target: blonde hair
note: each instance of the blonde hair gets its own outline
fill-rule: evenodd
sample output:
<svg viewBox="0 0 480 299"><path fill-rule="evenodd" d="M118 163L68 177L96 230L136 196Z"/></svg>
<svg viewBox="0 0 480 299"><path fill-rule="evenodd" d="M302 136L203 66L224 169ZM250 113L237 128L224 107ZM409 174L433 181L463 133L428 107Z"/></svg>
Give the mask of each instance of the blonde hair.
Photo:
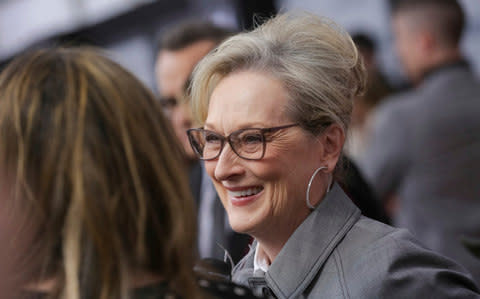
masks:
<svg viewBox="0 0 480 299"><path fill-rule="evenodd" d="M195 218L188 186L175 137L152 94L131 74L93 49L64 48L37 51L20 56L5 69L0 78L0 169L11 176L15 190L14 200L26 203L24 211L37 226L31 246L40 261L35 273L37 281L55 278L56 286L49 296L53 298L128 298L134 271L144 271L163 277L173 291L185 298L197 298L193 275Z"/></svg>
<svg viewBox="0 0 480 299"><path fill-rule="evenodd" d="M228 39L201 61L194 70L191 92L195 116L202 124L207 119L209 99L217 84L225 77L232 73L245 70L261 72L279 79L289 93L290 101L286 110L292 120L297 122L306 130L317 135L325 125L336 123L347 131L350 120L354 96L361 93L364 89L366 78L364 66L355 46L348 33L328 19L305 13L297 14L290 13L276 16L251 32L238 34Z"/></svg>

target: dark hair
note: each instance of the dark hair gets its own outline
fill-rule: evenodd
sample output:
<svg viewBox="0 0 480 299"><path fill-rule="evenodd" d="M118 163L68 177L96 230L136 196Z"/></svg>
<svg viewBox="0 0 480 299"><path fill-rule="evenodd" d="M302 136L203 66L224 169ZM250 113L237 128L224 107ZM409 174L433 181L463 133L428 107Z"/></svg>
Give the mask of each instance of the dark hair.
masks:
<svg viewBox="0 0 480 299"><path fill-rule="evenodd" d="M234 34L234 31L218 26L208 21L194 20L190 20L179 24L166 31L160 41L158 49L161 50L167 50L174 51L182 49L197 42L207 40L212 41L218 44L228 37Z"/></svg>
<svg viewBox="0 0 480 299"><path fill-rule="evenodd" d="M462 36L465 25L465 16L461 6L457 0L393 0L391 3L391 7L392 15L396 15L406 13L417 12L418 16L427 21L429 26L433 29L439 38L444 42L449 45L457 46ZM430 16L426 15L427 12L433 13Z"/></svg>
<svg viewBox="0 0 480 299"><path fill-rule="evenodd" d="M357 48L364 49L372 53L376 52L376 45L374 40L368 34L360 32L356 33L351 34L353 42L354 42L357 47Z"/></svg>

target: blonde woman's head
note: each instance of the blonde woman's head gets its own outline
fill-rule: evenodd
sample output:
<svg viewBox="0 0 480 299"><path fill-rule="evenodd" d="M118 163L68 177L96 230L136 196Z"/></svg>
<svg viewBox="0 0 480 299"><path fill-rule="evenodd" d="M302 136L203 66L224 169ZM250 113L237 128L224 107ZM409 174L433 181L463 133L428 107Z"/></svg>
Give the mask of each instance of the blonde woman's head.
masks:
<svg viewBox="0 0 480 299"><path fill-rule="evenodd" d="M194 70L191 89L194 112L204 127L189 131L190 142L198 156L205 160L205 169L212 179L234 230L254 236L261 244L265 241L285 242L293 229L307 217L313 207L319 203L327 192L337 168L351 116L354 97L365 88L365 71L356 47L348 34L329 20L309 14L285 14L275 17L251 32L239 34L228 39L201 61ZM269 258L272 262L276 253L271 250ZM310 195L315 198L311 203Z"/></svg>
<svg viewBox="0 0 480 299"><path fill-rule="evenodd" d="M286 109L292 120L299 123L304 129L317 135L325 125L335 123L347 130L350 120L354 96L363 91L366 79L364 66L355 46L348 33L328 19L304 13L305 14L285 14L277 16L251 32L238 34L228 39L199 63L194 72L192 87L192 95L194 111L200 122L204 122L208 113L208 105L212 92L220 81L230 74L244 70L260 72L271 76L282 82L289 95L290 99Z"/></svg>

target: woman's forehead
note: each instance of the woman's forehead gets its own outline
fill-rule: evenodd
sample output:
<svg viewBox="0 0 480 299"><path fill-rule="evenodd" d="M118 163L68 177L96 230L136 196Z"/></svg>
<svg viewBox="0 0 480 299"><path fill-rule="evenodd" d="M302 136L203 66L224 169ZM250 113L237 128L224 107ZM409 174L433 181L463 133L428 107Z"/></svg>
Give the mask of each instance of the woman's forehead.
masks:
<svg viewBox="0 0 480 299"><path fill-rule="evenodd" d="M287 104L288 94L282 83L277 79L262 73L251 71L242 71L242 72L231 74L221 80L212 93L209 104L208 115L205 124L208 126L221 126L225 129L235 130L241 127L256 125L262 126L283 124L286 120L285 109L285 105Z"/></svg>

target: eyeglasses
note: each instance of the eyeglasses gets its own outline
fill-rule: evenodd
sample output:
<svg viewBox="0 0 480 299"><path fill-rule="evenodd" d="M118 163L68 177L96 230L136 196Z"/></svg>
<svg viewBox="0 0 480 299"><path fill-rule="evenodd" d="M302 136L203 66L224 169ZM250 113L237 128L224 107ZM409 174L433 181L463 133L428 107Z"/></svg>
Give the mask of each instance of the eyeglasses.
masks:
<svg viewBox="0 0 480 299"><path fill-rule="evenodd" d="M267 142L271 141L271 134L277 131L300 125L298 124L289 124L289 125L267 128L247 128L238 130L233 132L228 136L224 136L212 131L201 128L191 129L187 130L187 134L191 145L194 151L201 160L212 160L217 158L220 154L226 142L228 142L233 151L241 158L248 160L261 160L264 156Z"/></svg>

